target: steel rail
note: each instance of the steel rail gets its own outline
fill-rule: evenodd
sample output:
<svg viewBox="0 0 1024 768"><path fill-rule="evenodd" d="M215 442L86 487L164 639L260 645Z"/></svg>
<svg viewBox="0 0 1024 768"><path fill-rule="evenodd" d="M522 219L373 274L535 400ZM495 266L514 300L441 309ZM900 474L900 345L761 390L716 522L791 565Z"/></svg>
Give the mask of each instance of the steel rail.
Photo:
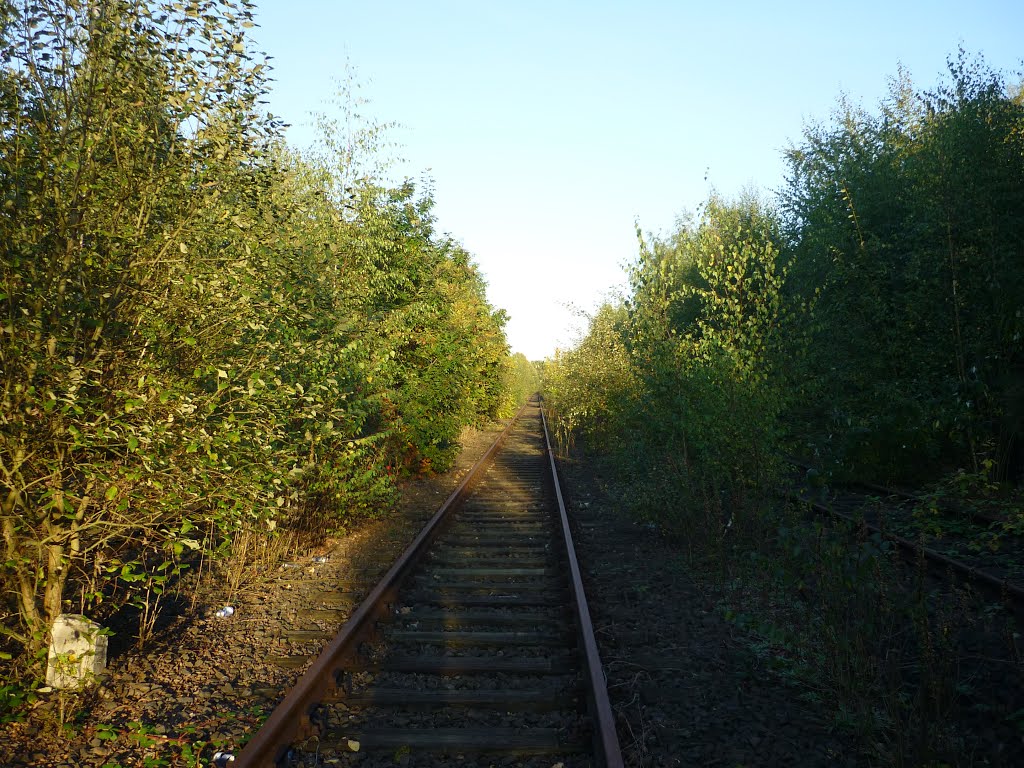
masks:
<svg viewBox="0 0 1024 768"><path fill-rule="evenodd" d="M809 500L798 495L792 495L795 500L807 504L816 511L834 516L855 525L864 525L867 529L879 534L885 539L895 543L905 550L914 554L921 554L928 559L959 572L969 577L980 581L991 587L999 590L1001 594L1011 595L1019 605L1024 606L1024 588L975 567L971 566L893 533L888 532L871 523L857 519L852 516L815 501Z"/></svg>
<svg viewBox="0 0 1024 768"><path fill-rule="evenodd" d="M606 768L623 768L623 760L615 726L615 720L608 697L606 680L601 663L581 575L569 524L567 512L559 481L554 452L552 448L546 417L542 406L541 413L546 448L556 497L568 564L570 569L570 585L575 607L580 642L585 656L585 673L588 703L594 728L594 740L598 758Z"/></svg>
<svg viewBox="0 0 1024 768"><path fill-rule="evenodd" d="M291 744L314 734L311 714L320 701L337 688L338 676L346 662L356 654L359 645L373 629L376 622L384 617L397 596L398 589L415 564L440 532L451 511L459 506L479 477L483 468L490 462L527 408L527 403L520 410L487 451L474 465L466 476L354 612L242 750L234 762L235 768L271 768L278 765Z"/></svg>

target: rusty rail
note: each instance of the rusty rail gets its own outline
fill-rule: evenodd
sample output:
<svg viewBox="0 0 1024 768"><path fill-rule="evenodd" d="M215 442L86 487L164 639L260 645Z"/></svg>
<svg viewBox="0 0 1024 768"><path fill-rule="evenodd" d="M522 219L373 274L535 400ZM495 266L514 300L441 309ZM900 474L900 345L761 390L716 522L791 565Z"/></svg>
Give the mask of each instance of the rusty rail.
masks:
<svg viewBox="0 0 1024 768"><path fill-rule="evenodd" d="M337 687L337 676L376 622L384 617L401 584L421 555L441 531L448 514L463 501L478 478L481 469L489 463L526 409L525 404L484 455L479 460L355 611L243 749L234 762L237 768L271 768L277 765L293 742L312 735L313 731L310 715L319 702Z"/></svg>
<svg viewBox="0 0 1024 768"><path fill-rule="evenodd" d="M873 524L855 518L826 505L795 495L794 499L808 505L817 512L833 516L855 525L862 525L872 532L877 533L884 539L893 542L906 552L916 555L920 554L931 561L956 571L972 579L978 580L990 588L999 591L1000 595L1011 596L1019 607L1024 607L1024 588L975 567L969 565L905 538L887 531Z"/></svg>
<svg viewBox="0 0 1024 768"><path fill-rule="evenodd" d="M399 589L463 502L527 409L527 403L439 509L328 644L237 757L235 764L242 768L269 768L277 765L286 757L289 747L317 733L314 715L317 706L325 699L338 694L343 671L355 660L360 645L378 633L378 622L390 614L398 598ZM578 635L578 644L583 656L582 678L592 729L595 765L622 768L623 763L584 589L544 414L540 408L547 457L559 512L559 521L554 527L561 530Z"/></svg>
<svg viewBox="0 0 1024 768"><path fill-rule="evenodd" d="M554 451L551 444L546 417L542 407L541 412L546 448L553 480L570 573L570 584L574 602L581 647L585 657L585 672L588 704L594 726L594 740L598 758L608 768L622 768L623 760L615 727L615 721L608 696L606 683L583 585L582 578L570 530L567 512L559 483Z"/></svg>

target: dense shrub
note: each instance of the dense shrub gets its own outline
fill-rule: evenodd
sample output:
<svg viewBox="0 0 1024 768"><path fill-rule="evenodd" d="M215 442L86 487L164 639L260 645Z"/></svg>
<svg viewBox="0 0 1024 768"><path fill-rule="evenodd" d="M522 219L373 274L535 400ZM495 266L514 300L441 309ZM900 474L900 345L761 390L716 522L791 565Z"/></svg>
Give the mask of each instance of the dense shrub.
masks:
<svg viewBox="0 0 1024 768"><path fill-rule="evenodd" d="M654 516L686 515L685 509L722 507L727 526L741 508L757 508L772 479L782 449L824 464L835 474L907 484L933 481L958 470L1018 482L1024 477L1024 280L1024 101L1019 90L1011 95L1000 77L962 53L950 63L950 77L932 92L915 92L903 77L876 115L843 104L832 124L812 126L787 154L790 174L774 208L758 200L709 201L698 219L643 247L632 272L631 294L621 307L604 307L579 345L545 364L546 389L563 433L586 434L597 449L630 443L621 463L654 489Z"/></svg>
<svg viewBox="0 0 1024 768"><path fill-rule="evenodd" d="M563 451L567 450L576 436L583 435L592 449L607 451L614 445L614 438L623 428L623 412L634 393L634 374L623 336L623 324L626 316L625 307L606 304L590 319L589 332L575 348L565 351L560 350L543 365L543 385L547 407L552 415L558 444Z"/></svg>
<svg viewBox="0 0 1024 768"><path fill-rule="evenodd" d="M593 319L588 335L575 349L557 356L545 365L545 387L563 439L574 431L586 436L590 447L614 452L628 475L644 486L644 513L681 532L695 533L724 526L738 529L751 520L774 476L778 458L778 417L784 401L775 371L782 317L778 227L771 211L753 198L730 204L713 198L696 223L684 223L671 237L645 245L632 273L632 294L625 305L603 307Z"/></svg>
<svg viewBox="0 0 1024 768"><path fill-rule="evenodd" d="M950 64L950 77L932 92L917 93L903 78L876 115L843 104L832 123L811 127L787 155L790 174L774 208L756 200L709 201L698 218L640 248L626 302L599 310L582 342L543 365L545 393L563 444L580 435L619 472L617 487L635 515L653 520L685 548L690 566L764 659L874 751L879 764L957 764L1005 747L975 720L980 709L991 722L1014 722L1016 703L990 707L992 679L979 683L976 646L998 623L994 605L977 614L959 591L933 591L926 568L908 576L883 536L807 520L805 508L773 499L783 453L795 453L826 470L808 474L806 492L820 492L830 475L932 486L933 505L949 494L997 499L1000 486L1024 481L1024 102L995 74L962 54ZM1013 530L1020 511L1003 494L1006 531ZM992 532L976 546L997 549L1002 533ZM952 530L967 530L957 520L934 515Z"/></svg>
<svg viewBox="0 0 1024 768"><path fill-rule="evenodd" d="M502 375L502 395L497 414L500 418L510 418L516 413L520 406L532 396L541 390L541 380L537 365L529 360L523 353L515 353L507 358L503 366Z"/></svg>
<svg viewBox="0 0 1024 768"><path fill-rule="evenodd" d="M252 9L246 0L204 0L200 3L49 0L0 11L0 478L6 653L38 648L52 619L69 606L101 619L129 602L141 608L143 637L162 593L191 559L225 551L239 535L267 537L289 528L320 534L388 506L397 473L450 464L461 428L497 414L504 396L505 314L488 306L483 282L467 253L433 230L431 194L408 183L392 188L357 165L349 142L325 135L325 150L302 157L282 146L277 123L260 112L267 67L246 49Z"/></svg>
<svg viewBox="0 0 1024 768"><path fill-rule="evenodd" d="M920 482L960 467L975 472L987 465L995 479L1021 479L1024 468L1024 314L1020 309L1024 290L1024 215L1024 106L1019 95L1010 98L1002 78L962 53L950 65L950 78L932 92L915 92L906 79L898 81L877 115L845 106L833 124L812 127L788 154L790 176L781 196L787 240L792 244L792 294L800 297L819 291L805 368L804 450L833 461L840 471L887 481Z"/></svg>

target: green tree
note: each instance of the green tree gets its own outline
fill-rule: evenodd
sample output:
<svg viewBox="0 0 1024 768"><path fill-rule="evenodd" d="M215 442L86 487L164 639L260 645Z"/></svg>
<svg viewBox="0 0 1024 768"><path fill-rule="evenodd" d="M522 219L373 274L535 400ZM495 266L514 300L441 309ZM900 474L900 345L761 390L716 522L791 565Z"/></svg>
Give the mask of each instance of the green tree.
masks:
<svg viewBox="0 0 1024 768"><path fill-rule="evenodd" d="M543 380L545 401L554 419L557 441L563 451L568 450L577 435L583 436L591 450L606 451L613 447L622 430L627 428L624 420L624 412L639 394L637 390L637 374L633 369L624 335L627 313L624 305L606 303L591 317L587 335L571 350L558 350L553 358L545 363Z"/></svg>
<svg viewBox="0 0 1024 768"><path fill-rule="evenodd" d="M697 222L683 221L671 236L644 244L631 274L632 292L623 306L604 306L593 319L587 335L575 348L548 361L544 369L545 394L555 416L563 443L577 433L587 436L589 447L613 452L628 478L644 487L640 512L684 533L718 536L724 525L735 531L755 528L768 490L776 476L780 438L779 416L785 404L785 378L780 370L786 315L783 299L784 270L779 265L781 239L774 211L750 196L733 203L711 198Z"/></svg>
<svg viewBox="0 0 1024 768"><path fill-rule="evenodd" d="M746 197L733 204L712 197L696 224L683 223L669 239L646 247L634 272L629 341L634 367L643 375L643 397L635 404L632 419L649 445L637 455L655 458L669 468L663 482L681 489L708 521L723 517L753 522L775 477L779 439L778 415L784 403L785 384L778 367L785 312L782 297L783 273L779 266L780 236L773 211L755 197ZM686 515L685 505L670 505L657 514Z"/></svg>
<svg viewBox="0 0 1024 768"><path fill-rule="evenodd" d="M502 367L502 373L500 403L497 410L497 416L503 418L510 418L518 411L519 407L523 404L533 395L541 391L541 379L537 364L529 360L523 353L517 352L507 357Z"/></svg>
<svg viewBox="0 0 1024 768"><path fill-rule="evenodd" d="M814 426L807 441L814 452L831 458L848 472L907 482L933 478L936 472L961 466L976 470L987 461L997 477L1019 476L1021 336L1019 298L1024 287L1017 244L1021 240L1022 106L1008 97L1000 78L962 53L950 66L950 79L932 93L915 93L906 77L897 81L878 116L846 107L833 125L812 128L789 154L790 176L782 198L787 238L792 244L793 294L807 299L820 292L815 307L811 353L806 359L807 407L799 420ZM920 462L922 453L934 461Z"/></svg>
<svg viewBox="0 0 1024 768"><path fill-rule="evenodd" d="M28 642L61 611L68 572L77 567L86 583L107 564L84 559L146 530L163 542L182 530L182 497L196 499L199 489L178 482L167 488L168 466L195 438L203 423L181 417L215 401L219 384L199 398L188 397L185 377L210 373L190 368L197 338L178 331L174 318L189 314L193 324L212 334L234 313L236 297L220 276L232 255L221 252L223 222L232 213L227 201L265 126L256 117L255 106L263 87L261 68L245 55L243 27L252 14L247 3L211 2L182 6L109 1L55 2L26 4L8 14L2 56L8 126L0 143L0 178L4 199L0 222L0 306L3 328L0 356L3 380L0 480L3 484L2 519L7 565L12 571ZM197 293L205 294L199 316L181 309Z"/></svg>

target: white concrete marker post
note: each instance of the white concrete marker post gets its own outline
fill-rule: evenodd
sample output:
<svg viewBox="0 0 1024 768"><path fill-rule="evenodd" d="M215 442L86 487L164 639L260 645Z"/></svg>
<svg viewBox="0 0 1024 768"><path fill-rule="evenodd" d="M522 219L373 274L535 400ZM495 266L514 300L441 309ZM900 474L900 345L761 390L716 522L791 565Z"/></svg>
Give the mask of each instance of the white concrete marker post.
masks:
<svg viewBox="0 0 1024 768"><path fill-rule="evenodd" d="M60 689L79 687L104 671L106 664L108 637L101 633L101 626L81 615L71 614L61 614L56 618L52 631L52 639L49 651L46 681L49 686Z"/></svg>

